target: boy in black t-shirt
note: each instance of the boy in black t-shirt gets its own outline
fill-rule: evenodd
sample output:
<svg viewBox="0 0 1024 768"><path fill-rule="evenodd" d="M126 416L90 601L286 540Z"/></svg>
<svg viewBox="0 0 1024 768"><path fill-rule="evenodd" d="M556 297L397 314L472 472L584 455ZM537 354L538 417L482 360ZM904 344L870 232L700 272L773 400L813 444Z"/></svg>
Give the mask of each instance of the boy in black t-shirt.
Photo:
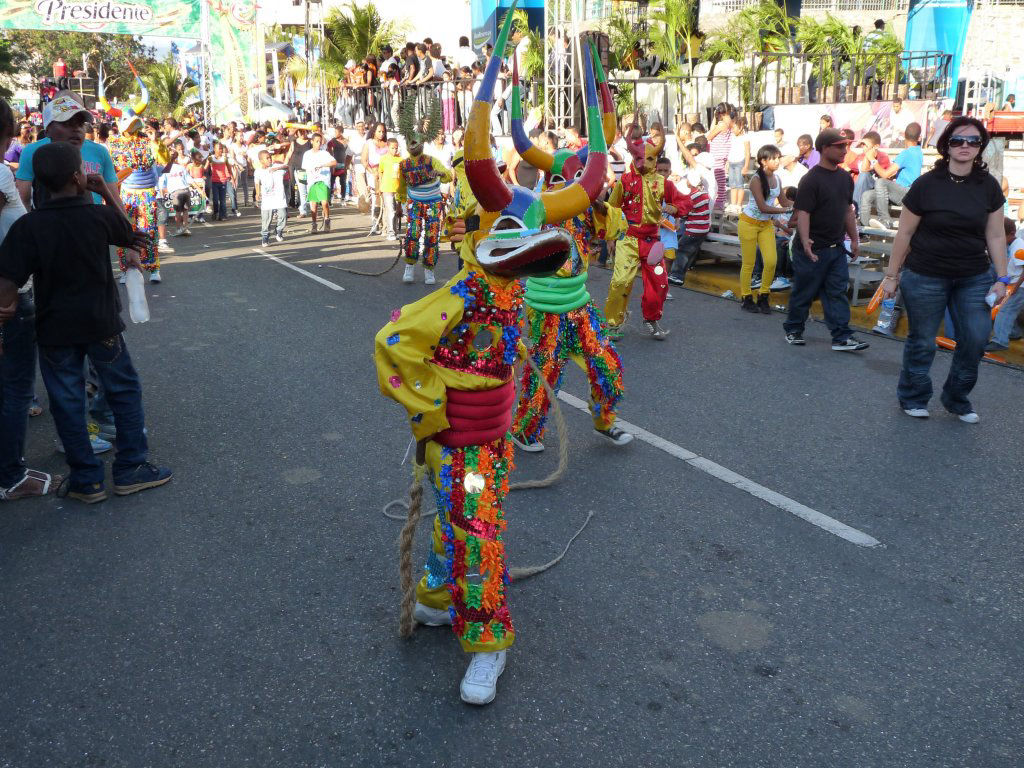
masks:
<svg viewBox="0 0 1024 768"><path fill-rule="evenodd" d="M848 262L844 239L848 235L851 242L851 255L856 258L859 253L859 239L852 202L853 182L848 172L839 167L851 142L834 129L825 129L818 136L815 143L821 159L800 181L795 202L797 235L792 248L792 286L787 319L784 324L787 343L797 345L805 344L803 332L811 304L820 295L826 323L832 335L832 351L859 351L869 347L867 343L853 338L850 326L850 306L846 294L849 278Z"/></svg>
<svg viewBox="0 0 1024 768"><path fill-rule="evenodd" d="M103 465L93 452L86 423L85 357L91 361L102 383L116 423L117 453L113 467L114 493L123 496L167 483L172 472L149 463L139 379L124 343L119 298L109 259L110 245L137 249L148 244L148 236L133 229L99 175L87 175L78 148L60 141L39 148L32 160L35 177L51 194L41 206L15 222L0 247L0 322L10 317L20 286L33 276L36 302L36 333L40 354L39 366L48 392L53 417L71 472L65 488L68 496L90 504L107 499ZM107 205L94 205L86 191L102 196ZM140 268L139 256L133 252L128 260L131 267Z"/></svg>

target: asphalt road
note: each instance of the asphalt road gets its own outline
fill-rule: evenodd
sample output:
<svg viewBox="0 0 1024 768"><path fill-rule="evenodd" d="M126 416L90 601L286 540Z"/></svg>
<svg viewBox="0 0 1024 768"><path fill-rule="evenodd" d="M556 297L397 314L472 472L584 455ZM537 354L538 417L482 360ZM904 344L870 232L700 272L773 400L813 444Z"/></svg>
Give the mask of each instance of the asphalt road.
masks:
<svg viewBox="0 0 1024 768"><path fill-rule="evenodd" d="M507 505L509 560L520 566L550 560L592 509L594 520L557 568L510 590L518 637L494 705L476 710L459 702L458 686L466 661L448 630L421 628L409 643L397 638L397 523L381 515L383 503L404 493L410 473L400 463L408 442L403 412L377 393L371 358L373 335L395 307L426 294L424 285L402 286L398 267L381 278L356 277L330 267L384 268L394 252L364 238L363 218L346 211L329 235L310 236L300 224L268 252L346 290L334 290L258 253L257 216L198 229L163 266L164 284L150 288L152 322L127 329L128 345L142 377L153 458L175 468L171 485L90 507L52 497L0 507L0 766L707 766L1020 766L1024 752L1021 452L1023 373L985 364L974 399L982 424L965 426L933 403L933 419L921 422L902 416L893 396L902 344L877 338L863 355L832 353L824 326L811 325L804 349L785 345L780 317L746 316L733 302L677 289L665 317L672 334L663 344L642 338L635 326L620 344L628 386L621 416L651 433L881 541L877 548L859 547L643 441L619 450L598 441L584 413L568 407L571 473L555 488L513 494ZM49 415L31 421L29 464L60 472ZM555 462L552 453L517 456L517 479L542 476ZM594 269L590 291L603 302L610 273ZM564 389L583 398L586 379L571 369ZM934 371L939 383L950 358L940 352ZM454 274L454 258L445 255L438 276Z"/></svg>

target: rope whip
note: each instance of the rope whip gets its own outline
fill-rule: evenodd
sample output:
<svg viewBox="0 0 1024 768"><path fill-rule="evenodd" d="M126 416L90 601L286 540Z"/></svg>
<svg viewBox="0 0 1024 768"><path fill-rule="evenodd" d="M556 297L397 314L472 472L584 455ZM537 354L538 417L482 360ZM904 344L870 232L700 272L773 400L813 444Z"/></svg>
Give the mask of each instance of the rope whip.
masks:
<svg viewBox="0 0 1024 768"><path fill-rule="evenodd" d="M379 277L388 273L396 266L403 256L403 251L404 243L400 238L397 243L397 253L394 259L387 267L379 271L364 271L332 264L325 265L331 268L351 274L369 277ZM383 206L379 207L380 216L374 222L373 226L376 227L378 223L383 227ZM439 219L443 219L447 208L447 204L443 202L439 212Z"/></svg>
<svg viewBox="0 0 1024 768"><path fill-rule="evenodd" d="M410 638L416 625L413 618L416 582L413 578L412 554L414 534L421 519L423 491L422 481L426 472L426 464L414 464L414 480L409 491L409 502L399 499L388 502L382 510L386 517L405 521L399 539L399 561L401 600L399 629L401 638ZM567 425L564 414L553 390L533 359L529 354L526 361L540 380L550 400L558 436L558 463L554 471L545 478L514 483L509 486L509 491L535 489L552 486L563 477L568 468L569 452ZM556 565L564 558L573 542L580 536L594 515L594 511L589 511L585 521L569 540L560 554L545 564L509 568L510 579L520 581L547 571ZM391 507L405 507L406 515L395 514L389 511Z"/></svg>

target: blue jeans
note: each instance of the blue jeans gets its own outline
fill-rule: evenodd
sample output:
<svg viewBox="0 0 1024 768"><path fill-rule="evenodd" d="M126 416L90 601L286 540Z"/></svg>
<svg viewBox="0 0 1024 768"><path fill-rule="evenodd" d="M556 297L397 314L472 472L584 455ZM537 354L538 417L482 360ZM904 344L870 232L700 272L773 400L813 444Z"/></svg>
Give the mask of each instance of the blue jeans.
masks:
<svg viewBox="0 0 1024 768"><path fill-rule="evenodd" d="M701 247L707 235L688 235L684 234L678 245L676 257L671 269L671 276L685 281L685 275L699 256Z"/></svg>
<svg viewBox="0 0 1024 768"><path fill-rule="evenodd" d="M237 191L234 183L229 180L226 184L226 197L227 205L232 213L236 213L238 208L237 201Z"/></svg>
<svg viewBox="0 0 1024 768"><path fill-rule="evenodd" d="M873 190L875 187L875 175L870 171L861 171L858 175L854 184L853 199L854 204L859 212L862 208L862 197L865 191ZM868 226L865 222L864 226Z"/></svg>
<svg viewBox="0 0 1024 768"><path fill-rule="evenodd" d="M23 457L29 407L32 399L36 360L35 309L31 291L19 295L18 307L15 316L0 327L0 337L3 347L3 353L0 357L0 488L8 488L21 480L26 472Z"/></svg>
<svg viewBox="0 0 1024 768"><path fill-rule="evenodd" d="M900 287L908 317L909 329L897 391L899 402L903 408L925 408L933 392L930 369L936 350L936 335L948 307L953 321L957 343L948 375L942 391L941 402L951 413L961 415L973 411L968 397L977 380L978 369L991 328L990 310L984 299L995 279L995 273L990 270L969 278L954 279L925 276L904 268L900 280Z"/></svg>
<svg viewBox="0 0 1024 768"><path fill-rule="evenodd" d="M1001 306L994 321L993 340L1003 345L1008 345L1010 340L1009 336L1019 314L1024 307L1024 288L1018 288Z"/></svg>
<svg viewBox="0 0 1024 768"><path fill-rule="evenodd" d="M820 296L826 324L830 331L833 343L843 343L853 334L850 328L850 305L846 294L849 280L848 264L845 251L839 244L815 251L818 258L816 262L811 261L803 250L802 240L798 237L793 240L791 265L792 271L792 286L787 317L784 326L786 333L803 333L811 304Z"/></svg>
<svg viewBox="0 0 1024 768"><path fill-rule="evenodd" d="M122 335L118 335L101 342L68 346L40 346L40 369L49 397L51 411L58 434L64 446L70 472L70 483L73 489L104 482L104 466L92 451L86 421L86 392L84 372L86 357L93 364L113 413L117 436L117 450L113 468L114 483L139 464L147 461L148 447L144 429L141 383L133 366Z"/></svg>
<svg viewBox="0 0 1024 768"><path fill-rule="evenodd" d="M211 182L212 192L212 215L215 220L226 219L226 182Z"/></svg>

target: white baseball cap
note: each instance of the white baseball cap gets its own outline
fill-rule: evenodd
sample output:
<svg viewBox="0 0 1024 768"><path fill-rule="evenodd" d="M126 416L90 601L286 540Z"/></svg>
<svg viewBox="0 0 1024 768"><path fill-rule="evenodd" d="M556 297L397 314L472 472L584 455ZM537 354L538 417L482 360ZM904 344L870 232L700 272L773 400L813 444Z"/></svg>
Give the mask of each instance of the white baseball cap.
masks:
<svg viewBox="0 0 1024 768"><path fill-rule="evenodd" d="M44 130L52 121L64 122L69 120L79 113L86 115L87 120L91 122L93 118L92 113L86 108L79 95L72 91L66 90L57 93L54 98L43 106L43 124Z"/></svg>

